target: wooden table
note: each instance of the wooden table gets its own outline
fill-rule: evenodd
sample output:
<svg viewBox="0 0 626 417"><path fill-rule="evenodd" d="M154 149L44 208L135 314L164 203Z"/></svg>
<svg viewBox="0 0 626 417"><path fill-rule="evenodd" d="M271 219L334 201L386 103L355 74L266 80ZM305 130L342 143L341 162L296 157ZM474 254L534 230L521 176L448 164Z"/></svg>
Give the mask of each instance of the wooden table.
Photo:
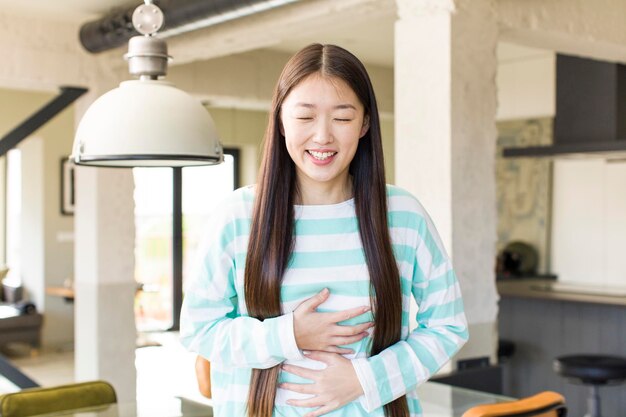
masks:
<svg viewBox="0 0 626 417"><path fill-rule="evenodd" d="M73 302L75 297L75 293L73 288L61 287L46 287L46 294L54 296L61 297L67 302Z"/></svg>

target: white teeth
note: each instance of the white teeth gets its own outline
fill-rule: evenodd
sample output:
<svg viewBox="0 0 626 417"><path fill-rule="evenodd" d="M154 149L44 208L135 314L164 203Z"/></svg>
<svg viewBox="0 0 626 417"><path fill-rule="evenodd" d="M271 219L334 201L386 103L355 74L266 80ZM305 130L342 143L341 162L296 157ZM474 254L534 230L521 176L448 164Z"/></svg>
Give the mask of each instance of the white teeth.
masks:
<svg viewBox="0 0 626 417"><path fill-rule="evenodd" d="M331 156L332 156L337 153L335 152L320 152L309 150L308 152L314 157L319 160L324 160Z"/></svg>

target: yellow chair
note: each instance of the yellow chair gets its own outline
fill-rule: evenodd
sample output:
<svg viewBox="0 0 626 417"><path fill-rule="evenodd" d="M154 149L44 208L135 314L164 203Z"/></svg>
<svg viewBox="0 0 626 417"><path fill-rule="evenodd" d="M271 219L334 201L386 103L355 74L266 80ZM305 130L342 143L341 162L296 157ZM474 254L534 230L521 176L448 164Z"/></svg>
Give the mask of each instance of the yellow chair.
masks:
<svg viewBox="0 0 626 417"><path fill-rule="evenodd" d="M515 401L484 405L475 406L464 413L462 417L565 417L567 414L564 397L556 392L545 391L535 395Z"/></svg>
<svg viewBox="0 0 626 417"><path fill-rule="evenodd" d="M89 382L79 383L43 388L32 388L0 396L0 417L28 417L38 415L111 404L117 402L115 390L109 383L102 381L93 381Z"/></svg>

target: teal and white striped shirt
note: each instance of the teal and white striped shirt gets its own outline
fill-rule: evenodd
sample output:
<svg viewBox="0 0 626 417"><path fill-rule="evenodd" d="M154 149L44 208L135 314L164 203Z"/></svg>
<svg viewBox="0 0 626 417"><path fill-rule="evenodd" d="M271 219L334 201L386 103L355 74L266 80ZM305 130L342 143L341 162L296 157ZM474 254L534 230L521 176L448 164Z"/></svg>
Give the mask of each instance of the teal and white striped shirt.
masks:
<svg viewBox="0 0 626 417"><path fill-rule="evenodd" d="M319 307L318 311L338 311L369 304L370 284L368 271L360 238L353 200L331 205L295 206L295 244L281 291L283 315L262 321L248 317L244 297L244 271L255 188L245 187L234 192L215 215L203 249L198 271L187 286L181 316L181 341L189 349L210 360L214 411L216 417L245 417L251 368L268 368L283 362L319 370L324 364L303 356L296 344L293 328L293 311L302 302L325 288L330 290L329 299ZM411 416L421 416L421 408L415 389L446 363L467 340L468 335L460 289L449 259L429 217L419 202L407 192L395 186L387 186L389 225L393 250L400 273L403 296L402 336L400 341L374 356L369 355L370 336L349 346L355 353L343 356L351 360L364 391L360 398L328 414L333 417L384 416L383 405L406 393ZM286 400L308 396L278 388L274 416L300 416L311 410L287 405ZM416 328L409 332L409 308L411 295L418 305ZM282 371L278 382L311 382ZM372 320L369 312L341 324L357 324Z"/></svg>

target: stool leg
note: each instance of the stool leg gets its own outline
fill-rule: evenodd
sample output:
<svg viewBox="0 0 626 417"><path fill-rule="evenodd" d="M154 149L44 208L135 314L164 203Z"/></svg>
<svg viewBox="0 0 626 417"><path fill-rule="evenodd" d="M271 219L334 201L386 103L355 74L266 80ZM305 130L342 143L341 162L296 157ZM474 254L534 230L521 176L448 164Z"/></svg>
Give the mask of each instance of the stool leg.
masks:
<svg viewBox="0 0 626 417"><path fill-rule="evenodd" d="M601 417L600 409L599 386L595 385L591 385L588 400L588 411L585 417Z"/></svg>

